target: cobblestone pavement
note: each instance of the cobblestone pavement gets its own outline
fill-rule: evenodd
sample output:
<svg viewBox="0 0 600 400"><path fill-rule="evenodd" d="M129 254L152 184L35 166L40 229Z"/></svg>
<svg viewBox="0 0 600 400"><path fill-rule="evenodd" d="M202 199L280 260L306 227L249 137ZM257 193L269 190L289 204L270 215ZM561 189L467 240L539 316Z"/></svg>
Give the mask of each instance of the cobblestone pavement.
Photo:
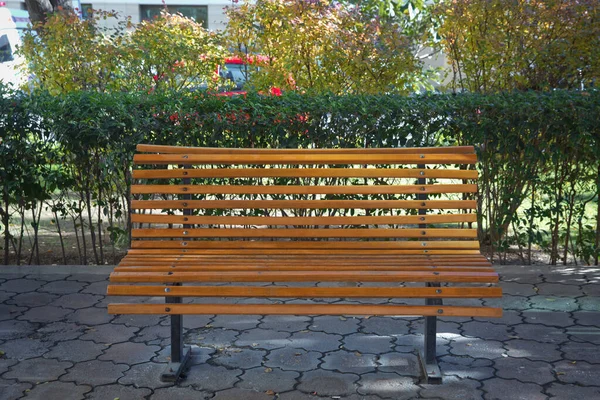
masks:
<svg viewBox="0 0 600 400"><path fill-rule="evenodd" d="M106 311L106 304L115 299L105 298L107 267L53 267L3 268L0 276L0 399L42 399L46 400L91 399L213 399L217 400L378 399L484 399L489 400L600 399L600 269L585 267L498 267L505 295L502 300L484 301L488 305L501 305L505 311L502 319L444 318L438 325L438 351L444 385L417 384L418 367L414 349L422 345L423 318L349 318L325 316L306 317L238 316L185 316L186 342L192 345L193 358L185 379L174 385L162 383L157 379L167 360L169 349L168 318L159 316L109 316ZM482 304L477 299L463 304Z"/></svg>

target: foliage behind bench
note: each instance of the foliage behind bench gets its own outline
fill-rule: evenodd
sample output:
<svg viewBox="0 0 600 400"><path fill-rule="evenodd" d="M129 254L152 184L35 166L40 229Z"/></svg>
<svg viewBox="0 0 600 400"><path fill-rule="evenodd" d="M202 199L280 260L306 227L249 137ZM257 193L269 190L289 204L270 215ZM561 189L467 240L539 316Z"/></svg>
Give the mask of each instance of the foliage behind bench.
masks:
<svg viewBox="0 0 600 400"><path fill-rule="evenodd" d="M12 216L17 239L10 245L10 250L28 254L30 242L18 240L21 229L19 213L33 218L31 246L36 249L35 235L41 202L54 213L57 231L65 220L74 221L79 234L81 262L102 262L110 256L100 245L106 233L114 241L126 237L123 222L117 221L125 216L129 165L137 142L176 145L244 147L337 147L478 144L481 175L481 239L502 256L509 245L517 245L526 254L529 247L539 246L548 252L553 263L573 255L591 262L598 254L598 191L600 175L600 123L600 92L510 93L495 95L361 96L306 95L288 93L279 98L254 94L229 99L202 92L173 93L169 95L116 93L106 94L82 92L56 97L40 94L20 97L0 87L0 107L2 211L8 203L18 211ZM104 219L104 229L98 229L97 220ZM7 216L3 213L1 225L5 224Z"/></svg>

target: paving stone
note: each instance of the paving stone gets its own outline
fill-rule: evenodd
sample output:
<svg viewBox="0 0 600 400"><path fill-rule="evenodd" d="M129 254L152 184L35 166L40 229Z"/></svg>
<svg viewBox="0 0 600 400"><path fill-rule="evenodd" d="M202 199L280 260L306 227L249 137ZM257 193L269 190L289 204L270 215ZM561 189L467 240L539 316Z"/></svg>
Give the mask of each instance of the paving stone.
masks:
<svg viewBox="0 0 600 400"><path fill-rule="evenodd" d="M565 327L575 324L569 313L562 312L548 311L524 311L523 314L526 323L533 324L541 324L549 326Z"/></svg>
<svg viewBox="0 0 600 400"><path fill-rule="evenodd" d="M409 333L410 323L406 320L387 317L371 317L373 318L363 319L361 324L365 333L375 333L378 335L401 336Z"/></svg>
<svg viewBox="0 0 600 400"><path fill-rule="evenodd" d="M8 292L19 293L24 293L31 292L35 291L41 287L46 283L46 282L29 279L20 278L18 279L10 280L0 284L0 290Z"/></svg>
<svg viewBox="0 0 600 400"><path fill-rule="evenodd" d="M148 398L151 400L174 400L172 399L181 400L201 400L210 398L210 394L189 388L171 387L156 389L153 394ZM125 400L126 396L121 398Z"/></svg>
<svg viewBox="0 0 600 400"><path fill-rule="evenodd" d="M590 283L581 286L582 290L585 295L590 296L600 297L600 286L596 283Z"/></svg>
<svg viewBox="0 0 600 400"><path fill-rule="evenodd" d="M577 303L578 303L582 311L589 311L598 312L599 309L600 311L600 297L593 297L589 296L591 297L582 297L577 299Z"/></svg>
<svg viewBox="0 0 600 400"><path fill-rule="evenodd" d="M563 328L551 327L540 325L527 325L526 324L514 326L515 335L522 339L531 340L548 343L559 343L567 340L566 332Z"/></svg>
<svg viewBox="0 0 600 400"><path fill-rule="evenodd" d="M67 316L67 320L74 322L78 324L87 325L98 325L108 323L115 317L112 315L108 314L106 309L104 309L93 307L82 309L74 311L73 313Z"/></svg>
<svg viewBox="0 0 600 400"><path fill-rule="evenodd" d="M391 398L395 400L403 400L412 399L419 389L419 387L414 384L414 380L412 378L404 377L391 373L378 372L376 373L370 373L362 375L358 383L359 385L358 392L361 394L376 394L383 398Z"/></svg>
<svg viewBox="0 0 600 400"><path fill-rule="evenodd" d="M311 394L309 394L294 390L295 391L290 391L285 393L281 393L277 395L277 400L312 400L325 399L322 397L318 397ZM346 400L346 396L342 399ZM375 399L378 400L382 400L379 398ZM361 399L362 400L362 396Z"/></svg>
<svg viewBox="0 0 600 400"><path fill-rule="evenodd" d="M16 296L18 294L11 292L0 291L0 304L9 303L11 302L9 300Z"/></svg>
<svg viewBox="0 0 600 400"><path fill-rule="evenodd" d="M355 374L330 371L315 370L303 373L300 379L300 383L297 388L299 390L308 393L316 393L320 396L342 396L349 395L356 392L356 382L361 378Z"/></svg>
<svg viewBox="0 0 600 400"><path fill-rule="evenodd" d="M463 356L469 356L475 358L495 359L501 357L506 352L503 348L503 343L501 342L489 340L471 339L466 338L460 341L456 341L450 344L450 353L454 355Z"/></svg>
<svg viewBox="0 0 600 400"><path fill-rule="evenodd" d="M344 349L352 351L358 351L362 353L367 353L378 354L390 351L393 345L393 339L388 336L379 336L371 334L361 334L359 333L346 336L342 339L343 347Z"/></svg>
<svg viewBox="0 0 600 400"><path fill-rule="evenodd" d="M27 308L14 305L4 304L0 304L0 321L9 320L11 320L22 314L22 313L27 311Z"/></svg>
<svg viewBox="0 0 600 400"><path fill-rule="evenodd" d="M187 343L197 345L201 347L209 347L222 348L230 346L233 344L239 334L239 331L227 330L220 328L207 328L207 329L188 331L185 335L184 341ZM253 345L252 343L244 345L247 346Z"/></svg>
<svg viewBox="0 0 600 400"><path fill-rule="evenodd" d="M320 368L328 370L334 370L346 373L362 374L363 373L375 371L377 365L376 360L376 356L371 354L363 354L357 351L353 352L344 350L339 350L327 353L323 359L323 363Z"/></svg>
<svg viewBox="0 0 600 400"><path fill-rule="evenodd" d="M72 312L72 310L69 310L58 307L52 306L43 306L32 308L24 313L17 318L20 320L25 320L31 322L35 322L48 323L62 320L64 317Z"/></svg>
<svg viewBox="0 0 600 400"><path fill-rule="evenodd" d="M538 360L551 362L559 360L562 358L561 354L558 350L558 345L551 343L545 343L529 340L523 340L517 339L506 342L505 346L509 357L522 358L527 358L531 360Z"/></svg>
<svg viewBox="0 0 600 400"><path fill-rule="evenodd" d="M12 366L8 372L3 375L3 378L8 379L15 379L21 381L34 383L55 380L65 373L66 369L70 368L73 364L69 362L65 362L40 358L35 358L22 361L16 365Z"/></svg>
<svg viewBox="0 0 600 400"><path fill-rule="evenodd" d="M578 325L588 325L600 327L600 312L587 312L579 312L573 313L573 317Z"/></svg>
<svg viewBox="0 0 600 400"><path fill-rule="evenodd" d="M359 318L353 317L326 316L317 316L313 318L313 322L308 329L315 331L320 331L328 333L339 334L343 335L357 331L359 322L363 319Z"/></svg>
<svg viewBox="0 0 600 400"><path fill-rule="evenodd" d="M116 364L105 361L94 360L90 361L80 362L70 369L68 373L60 378L61 381L73 381L79 384L87 384L94 387L100 385L110 384L115 382L123 376L124 371L128 370L129 366L125 364Z"/></svg>
<svg viewBox="0 0 600 400"><path fill-rule="evenodd" d="M49 304L55 300L59 298L59 296L54 294L39 292L25 292L27 293L16 294L10 301L10 303L23 307L35 307L44 306Z"/></svg>
<svg viewBox="0 0 600 400"><path fill-rule="evenodd" d="M217 393L213 398L213 400L229 400L233 399L256 400L273 400L274 396L273 394L269 394L262 392L258 392L246 389L233 388L231 389L225 390Z"/></svg>
<svg viewBox="0 0 600 400"><path fill-rule="evenodd" d="M268 315L263 318L259 328L278 331L291 332L307 330L310 323L310 318L307 316L290 316L284 315L280 316Z"/></svg>
<svg viewBox="0 0 600 400"><path fill-rule="evenodd" d="M0 400L12 400L17 399L23 396L25 390L29 390L33 385L28 383L17 383L13 381L4 380L0 380Z"/></svg>
<svg viewBox="0 0 600 400"><path fill-rule="evenodd" d="M523 310L514 311L516 310L503 310L503 314L501 318L495 318L486 320L491 323L505 325L509 325L509 326L518 324L523 323L523 319L520 314L522 311L527 313L527 310L523 311Z"/></svg>
<svg viewBox="0 0 600 400"><path fill-rule="evenodd" d="M566 332L573 340L590 342L595 344L600 345L600 328L595 326L575 326L566 328Z"/></svg>
<svg viewBox="0 0 600 400"><path fill-rule="evenodd" d="M502 358L495 360L494 365L497 371L497 376L501 378L510 379L517 379L522 382L535 383L541 385L551 382L555 380L551 364L545 362L535 361L531 361L526 359L510 358Z"/></svg>
<svg viewBox="0 0 600 400"><path fill-rule="evenodd" d="M82 340L91 340L100 344L108 344L124 342L132 338L139 328L135 327L128 327L124 325L110 324L105 324L86 329L84 334L79 338Z"/></svg>
<svg viewBox="0 0 600 400"><path fill-rule="evenodd" d="M545 282L550 283L557 283L565 285L580 285L586 283L587 281L585 277L585 274L579 273L575 270L571 269L572 270L565 270L560 273L555 273L559 271L557 270L550 272L547 269L543 274Z"/></svg>
<svg viewBox="0 0 600 400"><path fill-rule="evenodd" d="M186 329L195 329L200 328L210 323L214 316L208 315L184 315L183 318L183 327ZM170 325L169 320L165 318L164 325ZM163 324L161 321L161 325Z"/></svg>
<svg viewBox="0 0 600 400"><path fill-rule="evenodd" d="M138 388L146 388L155 389L164 387L173 386L173 383L165 382L160 381L160 376L165 370L165 364L160 364L151 362L147 362L131 366L129 370L123 372L123 376L118 381L119 384L124 385L132 385Z"/></svg>
<svg viewBox="0 0 600 400"><path fill-rule="evenodd" d="M0 375L1 375L7 371L8 371L9 367L10 367L18 363L18 360L14 359L0 358ZM0 381L1 383L1 379Z"/></svg>
<svg viewBox="0 0 600 400"><path fill-rule="evenodd" d="M438 398L446 400L482 400L483 392L477 388L480 386L480 382L472 379L459 379L455 377L444 376L443 384L439 385L422 385L424 389L419 392L423 398Z"/></svg>
<svg viewBox="0 0 600 400"><path fill-rule="evenodd" d="M322 354L318 352L307 351L300 349L296 349L285 347L286 348L277 349L270 352L267 356L266 366L274 368L281 368L282 370L307 371L316 368L320 362L318 357L322 357Z"/></svg>
<svg viewBox="0 0 600 400"><path fill-rule="evenodd" d="M75 273L71 275L65 280L70 280L82 282L86 283L103 282L108 283L108 275L99 273Z"/></svg>
<svg viewBox="0 0 600 400"><path fill-rule="evenodd" d="M153 357L157 354L155 353L160 350L160 347L152 345L148 345L141 343L125 342L127 343L121 343L115 344L105 351L106 352L97 359L112 361L116 363L125 363L130 365L149 361Z"/></svg>
<svg viewBox="0 0 600 400"><path fill-rule="evenodd" d="M27 393L26 399L31 400L48 400L52 399L69 400L81 400L87 392L91 392L92 388L88 386L80 385L75 385L74 383L62 382L50 382L43 384L37 385Z"/></svg>
<svg viewBox="0 0 600 400"><path fill-rule="evenodd" d="M502 287L503 294L515 295L524 296L531 296L537 293L534 289L534 286L530 284L519 283L515 282L502 282L500 286Z"/></svg>
<svg viewBox="0 0 600 400"><path fill-rule="evenodd" d="M39 291L52 293L59 294L69 294L76 293L82 290L87 284L84 283L73 281L60 280L47 283L40 287Z"/></svg>
<svg viewBox="0 0 600 400"><path fill-rule="evenodd" d="M378 362L378 371L395 373L402 376L409 376L418 377L420 374L420 367L417 355L405 353L390 352L380 356Z"/></svg>
<svg viewBox="0 0 600 400"><path fill-rule="evenodd" d="M56 322L45 325L40 328L32 335L30 337L39 339L44 342L56 342L75 339L79 337L83 334L85 327L70 323L60 322Z"/></svg>
<svg viewBox="0 0 600 400"><path fill-rule="evenodd" d="M100 295L104 296L107 292L107 286L110 283L104 280L102 281L94 282L89 284L80 292L85 293Z"/></svg>
<svg viewBox="0 0 600 400"><path fill-rule="evenodd" d="M508 294L504 294L502 298L493 298L485 299L484 302L485 306L496 307L500 307L506 310L514 310L518 311L530 309L531 308L530 303L527 297L521 296L513 296Z"/></svg>
<svg viewBox="0 0 600 400"><path fill-rule="evenodd" d="M99 386L94 388L93 391L87 394L85 399L94 400L109 400L118 399L127 400L144 399L152 393L151 390L144 388L137 388L114 384L116 385ZM183 396L179 397L171 397L171 398L182 399L186 399ZM152 399L158 398L160 397L152 397ZM201 397L197 397L195 398L201 399Z"/></svg>
<svg viewBox="0 0 600 400"><path fill-rule="evenodd" d="M598 386L598 364L592 364L582 361L578 361L574 364L568 360L565 360L555 363L555 370L558 381L585 386Z"/></svg>
<svg viewBox="0 0 600 400"><path fill-rule="evenodd" d="M153 326L145 327L139 330L131 340L134 342L148 342L170 338L170 327L158 325Z"/></svg>
<svg viewBox="0 0 600 400"><path fill-rule="evenodd" d="M212 357L212 361L216 364L231 368L252 368L262 365L263 359L267 352L262 350L254 349L246 349L231 347L222 349L222 351L217 351Z"/></svg>
<svg viewBox="0 0 600 400"><path fill-rule="evenodd" d="M239 381L239 377L242 373L242 371L238 369L230 369L220 366L216 366L205 363L204 364L196 365L189 368L186 379L179 383L182 386L192 386L208 392L213 392L233 388L235 384Z"/></svg>
<svg viewBox="0 0 600 400"><path fill-rule="evenodd" d="M265 330L259 328L243 332L239 336L235 342L235 346L242 347L250 346L251 347L270 350L284 347L290 345L291 343L289 339L290 333L278 331L274 332Z"/></svg>
<svg viewBox="0 0 600 400"><path fill-rule="evenodd" d="M290 342L289 346L296 348L304 349L310 351L318 351L322 352L335 350L340 347L342 337L338 335L304 330L305 331L294 332L289 338Z"/></svg>
<svg viewBox="0 0 600 400"><path fill-rule="evenodd" d="M5 356L11 359L22 360L39 357L49 351L47 344L37 339L29 338L20 338L22 339L8 340L2 346L3 351L5 352Z"/></svg>
<svg viewBox="0 0 600 400"><path fill-rule="evenodd" d="M530 383L523 383L516 380L510 380L495 378L484 381L482 388L486 393L484 395L484 399L489 400L547 400L547 396L542 393L542 387L538 385Z"/></svg>
<svg viewBox="0 0 600 400"><path fill-rule="evenodd" d="M49 352L44 355L45 358L54 358L62 360L78 362L96 359L103 351L107 346L103 344L97 344L91 341L71 340L60 342L52 348Z"/></svg>
<svg viewBox="0 0 600 400"><path fill-rule="evenodd" d="M87 308L92 306L99 301L102 297L97 295L81 293L73 293L71 294L63 295L57 300L52 303L52 305L69 309L80 309Z"/></svg>
<svg viewBox="0 0 600 400"><path fill-rule="evenodd" d="M246 330L254 328L257 328L260 322L261 316L255 315L217 315L210 324L217 328L223 328L233 330Z"/></svg>
<svg viewBox="0 0 600 400"><path fill-rule="evenodd" d="M480 381L494 376L495 370L491 367L492 363L491 360L483 359L476 359L469 357L460 357L449 355L440 358L439 366L444 376L455 376L461 379L465 379L466 378Z"/></svg>
<svg viewBox="0 0 600 400"><path fill-rule="evenodd" d="M580 305L576 299L569 297L543 296L534 296L530 298L531 304L533 309L543 309L547 310L556 311L569 312L578 310Z"/></svg>
<svg viewBox="0 0 600 400"><path fill-rule="evenodd" d="M578 297L583 295L583 292L580 286L564 284L554 283L541 283L536 285L538 289L538 294L542 296L551 296Z"/></svg>
<svg viewBox="0 0 600 400"><path fill-rule="evenodd" d="M246 369L240 379L240 382L236 385L241 388L248 389L260 392L264 392L271 390L278 393L291 390L297 382L296 378L300 377L300 373L293 371L284 371L278 368L274 368L256 367L258 368Z"/></svg>
<svg viewBox="0 0 600 400"><path fill-rule="evenodd" d="M470 321L472 322L462 323L462 330L464 335L467 336L480 338L486 340L505 340L509 334L508 332L510 328L505 325L500 325L487 322L477 321Z"/></svg>
<svg viewBox="0 0 600 400"><path fill-rule="evenodd" d="M568 384L552 383L546 390L547 393L553 396L551 400L562 400L585 399L600 399L600 387L583 387L578 385Z"/></svg>
<svg viewBox="0 0 600 400"><path fill-rule="evenodd" d="M27 336L34 332L36 328L36 324L33 324L26 321L10 320L0 321L0 340L8 340L26 337Z"/></svg>
<svg viewBox="0 0 600 400"><path fill-rule="evenodd" d="M162 316L158 315L136 315L122 314L124 315L119 315L111 322L114 324L123 324L127 326L138 327L144 327L157 325L161 321Z"/></svg>

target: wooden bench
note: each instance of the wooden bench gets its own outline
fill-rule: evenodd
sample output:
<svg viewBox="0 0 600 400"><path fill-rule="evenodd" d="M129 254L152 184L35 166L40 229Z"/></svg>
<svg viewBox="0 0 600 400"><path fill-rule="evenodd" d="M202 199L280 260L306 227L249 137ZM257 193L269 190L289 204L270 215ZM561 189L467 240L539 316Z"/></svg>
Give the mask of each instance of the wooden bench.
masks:
<svg viewBox="0 0 600 400"><path fill-rule="evenodd" d="M487 259L479 253L476 224L476 156L472 147L376 149L225 149L138 145L134 161L132 195L138 197L131 202L133 228L131 249L111 275L108 296L164 296L166 304L148 303L109 304L110 314L165 314L171 316L171 363L160 379L170 381L177 380L189 357L189 348L183 345L182 314L332 315L425 316L424 354L420 356L424 382L441 383L441 374L436 361L436 317L501 317L500 308L441 304L443 300L501 297L501 289L492 285L498 281L498 276ZM313 299L333 298L348 299L424 299L424 305L384 304L312 301L308 304L285 301L298 298ZM210 304L182 303L182 297L215 297ZM250 304L246 298L280 299L270 304ZM219 298L245 298L243 304L219 303ZM305 286L286 287L285 282L312 282ZM270 286L243 285L248 282L264 282ZM384 282L376 287L361 282ZM225 286L215 286L214 282L230 282Z"/></svg>

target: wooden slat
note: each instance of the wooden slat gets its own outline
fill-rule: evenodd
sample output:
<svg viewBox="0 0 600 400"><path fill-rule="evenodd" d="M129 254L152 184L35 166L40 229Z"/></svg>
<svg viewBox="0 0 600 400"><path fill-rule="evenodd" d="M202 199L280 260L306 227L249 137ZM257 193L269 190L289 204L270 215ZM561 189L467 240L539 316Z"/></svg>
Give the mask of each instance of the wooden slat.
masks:
<svg viewBox="0 0 600 400"><path fill-rule="evenodd" d="M346 153L351 154L454 154L474 154L474 146L425 147L399 148L336 148L314 149L299 149L301 148L290 149L241 148L199 147L173 146L142 144L138 144L136 148L137 152L172 154L342 154Z"/></svg>
<svg viewBox="0 0 600 400"><path fill-rule="evenodd" d="M186 249L232 249L236 250L245 249L286 249L323 250L327 251L336 250L346 250L365 249L382 250L419 249L438 250L442 249L446 250L453 249L479 249L479 241L431 241L427 242L419 241L244 241L240 240L230 241L211 241L207 240L197 241L147 241L137 240L132 242L131 247L137 249L145 248L148 249L167 249L171 248Z"/></svg>
<svg viewBox="0 0 600 400"><path fill-rule="evenodd" d="M168 315L179 314L220 315L366 315L430 316L465 317L502 317L502 309L486 307L432 306L388 305L325 304L108 304L108 314L164 314Z"/></svg>
<svg viewBox="0 0 600 400"><path fill-rule="evenodd" d="M133 213L131 217L133 223L182 224L219 225L281 225L381 225L404 224L426 224L472 222L477 222L477 214L469 213L434 215L413 215L391 216L343 216L299 217L270 217L264 216L256 217L234 216L193 216L175 215L145 214Z"/></svg>
<svg viewBox="0 0 600 400"><path fill-rule="evenodd" d="M467 282L494 283L498 281L497 273L479 272L436 272L414 271L314 271L309 274L303 271L220 271L216 272L210 271L197 272L113 272L110 276L111 282L234 282L357 282Z"/></svg>
<svg viewBox="0 0 600 400"><path fill-rule="evenodd" d="M139 263L135 263L128 265L120 265L113 270L116 272L168 272L172 271L176 272L229 271L302 271L309 273L315 271L426 271L463 272L494 272L494 269L490 267L464 266L395 266L390 265L382 266L378 265L374 266L364 265L342 265L340 266L328 264L304 265L249 265L240 263L231 265L188 265L184 263L180 265L154 265Z"/></svg>
<svg viewBox="0 0 600 400"><path fill-rule="evenodd" d="M347 287L343 288L325 287L264 287L242 286L146 286L124 285L108 285L107 294L111 296L170 296L193 297L256 297L279 298L497 298L502 296L502 289L498 287L458 287L431 288L427 287L415 288L381 287L376 288L362 287Z"/></svg>
<svg viewBox="0 0 600 400"><path fill-rule="evenodd" d="M134 155L134 164L138 165L142 164L179 165L213 164L230 165L236 164L247 165L268 164L283 165L305 165L322 164L329 165L348 164L352 165L359 164L474 164L478 161L476 154L365 154L361 153L355 154L279 154L267 153L227 154L212 154L207 154L138 154Z"/></svg>
<svg viewBox="0 0 600 400"><path fill-rule="evenodd" d="M453 193L477 193L477 185L471 184L435 184L433 185L344 185L336 186L314 185L301 186L295 185L173 185L131 185L131 194L430 194Z"/></svg>
<svg viewBox="0 0 600 400"><path fill-rule="evenodd" d="M402 263L446 261L460 262L479 261L484 261L489 263L488 259L479 253L471 255L452 255L448 254L434 255L416 255L399 257L383 252L375 256L365 256L357 255L354 251L350 250L345 255L321 254L297 255L293 254L285 255L254 255L238 254L233 250L226 256L213 255L209 254L201 255L188 255L184 254L170 255L132 254L128 253L125 259L133 258L140 259L170 260L175 259L201 261L231 261L239 258L245 262L250 261L263 262L279 262L283 261L290 262L330 261L347 260L354 262L397 262Z"/></svg>
<svg viewBox="0 0 600 400"><path fill-rule="evenodd" d="M183 247L179 248L154 248L150 247L140 248L136 248L134 241L129 252L131 254L164 255L178 255L182 254L191 255L229 255L234 251L240 255L284 255L288 256L299 255L347 255L349 249L262 249L187 249ZM480 254L480 250L449 249L407 250L403 249L399 250L379 249L353 249L353 257L361 256L375 256L379 255L383 252L390 255L404 256L411 255L476 255Z"/></svg>
<svg viewBox="0 0 600 400"><path fill-rule="evenodd" d="M197 229L132 229L132 238L477 238L477 229L391 229L387 228L375 229L346 229L342 228L322 229L271 229L267 228L263 229L228 228L218 229L203 228Z"/></svg>
<svg viewBox="0 0 600 400"><path fill-rule="evenodd" d="M440 169L408 169L386 168L196 168L192 169L133 169L133 179L182 178L258 178L262 177L267 178L285 177L292 178L324 178L328 177L349 178L422 178L455 179L476 179L478 175L478 170Z"/></svg>
<svg viewBox="0 0 600 400"><path fill-rule="evenodd" d="M333 209L454 209L476 209L476 200L430 200L426 201L412 200L132 200L131 209L196 209L200 208L209 209Z"/></svg>

